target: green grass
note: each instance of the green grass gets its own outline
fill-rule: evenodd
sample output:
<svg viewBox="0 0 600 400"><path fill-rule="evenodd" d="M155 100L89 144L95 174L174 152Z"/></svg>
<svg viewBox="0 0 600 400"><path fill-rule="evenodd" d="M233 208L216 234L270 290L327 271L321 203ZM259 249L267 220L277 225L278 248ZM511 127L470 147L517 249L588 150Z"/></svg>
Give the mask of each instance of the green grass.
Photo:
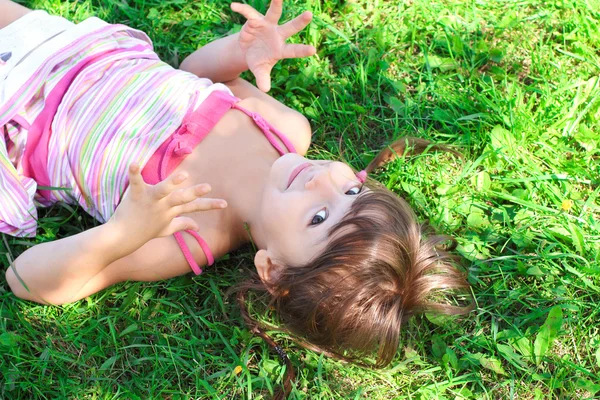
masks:
<svg viewBox="0 0 600 400"><path fill-rule="evenodd" d="M477 309L463 319L415 318L406 327L396 359L388 370L363 370L299 348L284 334L272 333L289 352L299 375L291 399L369 398L448 399L567 399L600 398L600 80L600 4L597 0L499 1L319 1L287 2L285 19L308 7L315 14L315 22L297 38L317 46L319 55L309 60L283 61L274 70L272 95L309 116L314 130L313 157L342 157L361 169L387 141L406 134L453 145L466 156L463 162L444 154L429 154L395 162L375 177L410 202L421 219L430 221L438 230L456 236L467 263ZM17 300L0 277L0 399L51 398L269 398L284 374L276 356L244 327L234 301L224 296L229 286L244 279L253 262L249 248L230 255L198 277L187 276L160 283L125 283L64 307L45 307ZM79 21L91 15L143 29L154 41L160 57L175 66L197 47L238 28L243 21L229 11L226 2L160 1L156 0L72 2L41 0L26 3ZM5 266L29 245L79 232L95 223L78 209L57 206L41 214L39 236L32 241L1 237L0 262ZM265 0L251 3L264 12ZM256 317L272 318L257 311Z"/></svg>

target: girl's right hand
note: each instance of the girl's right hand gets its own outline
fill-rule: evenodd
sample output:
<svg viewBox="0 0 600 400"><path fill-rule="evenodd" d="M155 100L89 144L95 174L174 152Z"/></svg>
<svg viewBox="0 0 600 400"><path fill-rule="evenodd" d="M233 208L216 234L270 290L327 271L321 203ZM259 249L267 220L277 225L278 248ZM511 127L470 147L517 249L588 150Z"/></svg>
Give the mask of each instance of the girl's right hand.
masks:
<svg viewBox="0 0 600 400"><path fill-rule="evenodd" d="M240 32L238 42L250 71L254 74L258 88L264 92L269 92L271 84L270 74L274 65L280 60L286 58L299 58L313 56L317 52L313 46L301 44L287 44L286 40L302 30L312 21L312 13L307 11L284 24L279 26L279 20L282 14L282 6L283 0L272 0L268 10L264 16L249 5L234 2L230 5L232 10L244 16L247 20Z"/></svg>
<svg viewBox="0 0 600 400"><path fill-rule="evenodd" d="M198 225L193 219L182 215L201 211L226 208L227 204L224 199L200 198L211 191L210 185L202 184L186 187L181 186L188 176L186 172L179 172L155 185L146 184L143 180L139 165L134 163L129 166L129 187L112 217L107 223L119 232L130 238L134 238L144 243L153 238L170 235L176 232L189 229L198 230Z"/></svg>

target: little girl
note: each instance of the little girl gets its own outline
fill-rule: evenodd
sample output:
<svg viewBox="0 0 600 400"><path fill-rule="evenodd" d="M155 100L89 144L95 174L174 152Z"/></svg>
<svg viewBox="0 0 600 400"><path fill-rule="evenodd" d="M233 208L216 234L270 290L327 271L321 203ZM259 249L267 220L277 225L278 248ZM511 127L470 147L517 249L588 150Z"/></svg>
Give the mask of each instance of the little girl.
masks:
<svg viewBox="0 0 600 400"><path fill-rule="evenodd" d="M366 173L404 151L406 143L427 148L425 141L401 139L357 175L346 163L304 159L312 137L307 119L262 92L270 90L270 70L279 59L314 55L313 46L285 44L285 40L311 22L309 11L279 26L283 0L273 0L265 17L249 6L233 3L232 9L248 18L240 33L209 43L184 60L179 71L158 60L148 37L140 31L90 18L77 25L41 11L31 11L8 0L0 0L0 127L0 232L16 236L36 236L35 201L45 207L59 201L79 205L103 224L71 237L34 246L16 258L5 274L12 291L21 298L48 304L63 304L81 299L118 282L168 279L192 271L198 275L217 258L252 240L258 249L254 259L260 284L244 286L240 299L249 287L267 290L289 331L305 338L309 346L339 356L376 352L379 365L389 364L397 349L401 325L414 312L435 311L450 313L465 312L465 307L433 302L432 295L466 289L468 285L447 248L449 237L424 235L407 203L373 181L365 181ZM260 91L237 76L248 68L254 73Z"/></svg>

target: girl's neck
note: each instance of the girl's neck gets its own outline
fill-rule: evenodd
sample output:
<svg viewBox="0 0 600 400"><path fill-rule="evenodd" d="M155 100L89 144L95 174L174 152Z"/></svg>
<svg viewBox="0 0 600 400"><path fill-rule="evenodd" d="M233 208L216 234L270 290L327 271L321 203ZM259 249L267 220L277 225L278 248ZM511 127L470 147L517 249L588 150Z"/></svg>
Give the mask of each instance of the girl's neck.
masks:
<svg viewBox="0 0 600 400"><path fill-rule="evenodd" d="M232 167L214 177L214 186L219 185L217 190L228 202L228 207L231 217L228 228L233 234L239 246L252 240L258 248L262 248L263 237L258 219L265 185L272 165L278 157L277 153L268 148L263 152L259 151L253 152L242 151L237 152L232 148ZM246 224L250 231L246 231ZM243 154L246 157L238 157Z"/></svg>

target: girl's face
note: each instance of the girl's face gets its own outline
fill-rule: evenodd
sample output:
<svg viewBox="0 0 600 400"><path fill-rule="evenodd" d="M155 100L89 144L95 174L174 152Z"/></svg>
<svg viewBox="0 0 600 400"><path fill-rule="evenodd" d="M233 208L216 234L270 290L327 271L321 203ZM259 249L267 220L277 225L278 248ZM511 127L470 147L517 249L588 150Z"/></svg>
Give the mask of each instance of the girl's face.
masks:
<svg viewBox="0 0 600 400"><path fill-rule="evenodd" d="M304 265L324 250L329 240L328 231L346 215L352 203L362 191L362 184L353 171L347 164L325 160L309 160L297 154L289 153L276 160L271 169L263 196L260 213L261 232L264 240L263 245L272 261L281 265Z"/></svg>

